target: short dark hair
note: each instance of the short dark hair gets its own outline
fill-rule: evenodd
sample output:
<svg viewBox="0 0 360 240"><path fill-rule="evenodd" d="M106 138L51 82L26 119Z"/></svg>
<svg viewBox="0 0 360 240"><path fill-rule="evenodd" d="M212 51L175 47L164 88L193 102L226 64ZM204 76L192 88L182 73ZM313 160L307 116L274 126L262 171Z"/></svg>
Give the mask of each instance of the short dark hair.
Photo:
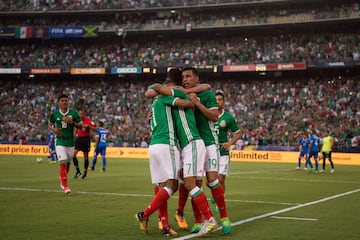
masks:
<svg viewBox="0 0 360 240"><path fill-rule="evenodd" d="M182 70L182 72L187 71L192 71L193 74L197 76L199 76L199 74L197 68L193 67L184 67Z"/></svg>
<svg viewBox="0 0 360 240"><path fill-rule="evenodd" d="M104 126L104 122L100 121L99 122L99 126L102 127Z"/></svg>
<svg viewBox="0 0 360 240"><path fill-rule="evenodd" d="M180 69L178 68L173 68L169 70L167 74L167 79L165 83L169 83L171 82L176 84L177 85L181 85L182 81L182 73Z"/></svg>
<svg viewBox="0 0 360 240"><path fill-rule="evenodd" d="M59 103L60 99L65 98L69 99L67 98L69 98L68 95L64 94L60 94L57 100L58 100Z"/></svg>
<svg viewBox="0 0 360 240"><path fill-rule="evenodd" d="M225 96L223 91L221 90L216 90L215 93L216 97L218 95L222 96L223 99L225 99Z"/></svg>

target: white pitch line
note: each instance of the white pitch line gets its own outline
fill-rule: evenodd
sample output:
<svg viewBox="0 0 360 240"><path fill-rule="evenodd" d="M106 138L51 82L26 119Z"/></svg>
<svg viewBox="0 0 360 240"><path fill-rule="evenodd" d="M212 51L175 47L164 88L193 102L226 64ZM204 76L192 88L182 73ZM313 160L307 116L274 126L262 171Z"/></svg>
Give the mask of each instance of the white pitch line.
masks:
<svg viewBox="0 0 360 240"><path fill-rule="evenodd" d="M280 219L293 220L308 221L317 221L318 219L311 218L307 218L291 217L285 217L275 216L271 216L271 218Z"/></svg>
<svg viewBox="0 0 360 240"><path fill-rule="evenodd" d="M127 196L140 197L152 197L155 195L139 194L127 194L115 193L97 192L89 192L77 191L73 191L73 193L85 194L102 195L122 196L129 197ZM8 190L19 191L23 191L42 192L63 192L62 190L58 190L42 189L21 188L12 188L0 187L0 190Z"/></svg>
<svg viewBox="0 0 360 240"><path fill-rule="evenodd" d="M233 200L225 198L226 202L234 202L251 203L267 204L280 205L286 205L291 206L300 205L300 203L296 203L278 202L262 201L248 200ZM208 200L210 200L209 198Z"/></svg>
<svg viewBox="0 0 360 240"><path fill-rule="evenodd" d="M360 192L360 188L355 190L335 195L321 199L314 201L306 203L291 207L276 211L256 216L232 223L232 226L235 226L254 221L260 219L268 217L282 213L294 210L296 209L313 205L327 201L341 197L352 194L358 192ZM199 236L196 234L192 234L177 238L173 238L172 240L182 240L189 239ZM218 228L214 231L218 231L222 228Z"/></svg>

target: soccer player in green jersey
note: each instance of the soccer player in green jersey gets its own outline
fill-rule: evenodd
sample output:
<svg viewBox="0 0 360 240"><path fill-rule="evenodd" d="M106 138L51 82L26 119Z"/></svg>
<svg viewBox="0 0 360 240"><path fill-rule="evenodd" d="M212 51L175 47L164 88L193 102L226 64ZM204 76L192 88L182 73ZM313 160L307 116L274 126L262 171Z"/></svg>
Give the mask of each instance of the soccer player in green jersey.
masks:
<svg viewBox="0 0 360 240"><path fill-rule="evenodd" d="M216 129L220 146L220 159L218 175L219 180L223 188L225 194L225 182L226 176L228 176L230 172L230 147L236 143L236 141L240 139L241 133L235 119L229 112L225 111L224 106L225 97L223 92L218 90L215 93L218 105L218 120L215 124L215 129ZM232 136L230 140L228 138L228 133L231 132Z"/></svg>
<svg viewBox="0 0 360 240"><path fill-rule="evenodd" d="M56 135L55 146L59 164L60 168L60 187L64 190L65 194L69 194L71 190L68 184L67 178L67 174L69 170L70 163L74 155L75 148L74 127L78 128L82 127L80 116L76 110L69 108L69 97L65 94L61 94L58 98L58 103L59 109L52 113L50 117L49 124L49 129L53 131Z"/></svg>
<svg viewBox="0 0 360 240"><path fill-rule="evenodd" d="M206 154L207 154L204 168L206 173L207 185L210 189L214 200L219 208L223 233L228 235L231 231L231 225L226 208L223 188L218 178L219 164L219 158L220 158L218 138L214 124L218 119L218 107L216 98L214 93L210 90L206 90L198 93L190 92L189 96L191 100L195 105L195 116L198 129L201 136L205 143L206 149ZM183 87L190 90L199 83L199 75L197 69L192 67L182 69L182 81ZM202 182L200 180L197 185L201 186Z"/></svg>
<svg viewBox="0 0 360 240"><path fill-rule="evenodd" d="M175 128L178 138L181 151L182 177L186 191L186 199L189 193L192 200L192 205L201 211L195 211L198 215L194 218L199 219L197 231L192 231L193 233L198 232L198 235L204 235L216 229L218 225L216 220L210 210L204 193L198 185L197 187L197 179L202 179L204 172L204 165L206 150L205 145L198 131L194 113L192 109L187 109L179 107L177 108L173 108L173 112ZM155 89L162 94L184 99L189 99L186 93L176 88L175 89L176 83L171 82L165 86ZM181 82L181 71L175 69L172 71L170 70L169 75L175 75L174 79L177 74L179 82ZM202 90L207 88L207 86L200 86ZM202 222L202 217L204 217L204 222ZM180 221L177 219L178 225Z"/></svg>
<svg viewBox="0 0 360 240"><path fill-rule="evenodd" d="M174 126L173 111L173 107L186 109L194 107L193 103L189 100L163 95L158 95L155 99L152 105L152 114L151 119L152 137L149 148L151 180L153 184L159 184L161 188L157 192L152 201L143 212L139 212L135 215L140 224L140 228L144 233L148 233L147 225L149 216L159 209L161 210L159 214L162 220L163 234L165 236L172 236L176 234L170 227L168 223L167 204L167 200L178 190L178 181L180 166L180 153L177 147L178 143L178 138ZM206 197L203 195L202 200L206 201Z"/></svg>

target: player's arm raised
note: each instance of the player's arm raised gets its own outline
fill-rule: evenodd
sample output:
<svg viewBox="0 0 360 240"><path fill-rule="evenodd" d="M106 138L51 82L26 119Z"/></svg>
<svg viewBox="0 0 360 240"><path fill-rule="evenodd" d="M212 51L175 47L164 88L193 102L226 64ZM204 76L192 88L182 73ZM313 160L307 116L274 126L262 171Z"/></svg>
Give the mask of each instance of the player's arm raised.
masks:
<svg viewBox="0 0 360 240"><path fill-rule="evenodd" d="M153 89L160 93L167 96L173 96L173 88L175 87L169 86L157 86Z"/></svg>
<svg viewBox="0 0 360 240"><path fill-rule="evenodd" d="M162 86L160 85L162 84L156 83L152 85L151 85L145 93L145 97L148 98L153 98L157 96L159 94L157 90L158 89Z"/></svg>
<svg viewBox="0 0 360 240"><path fill-rule="evenodd" d="M207 84L198 84L195 86L187 89L182 87L176 87L179 89L183 91L187 94L192 93L198 93L206 90L210 90L211 89L211 85Z"/></svg>

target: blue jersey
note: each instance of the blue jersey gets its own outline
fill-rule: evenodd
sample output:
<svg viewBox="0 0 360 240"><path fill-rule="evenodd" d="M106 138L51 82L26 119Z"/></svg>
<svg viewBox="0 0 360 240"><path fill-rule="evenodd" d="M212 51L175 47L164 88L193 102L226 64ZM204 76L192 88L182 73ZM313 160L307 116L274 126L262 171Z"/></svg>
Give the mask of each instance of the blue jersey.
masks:
<svg viewBox="0 0 360 240"><path fill-rule="evenodd" d="M309 150L310 140L309 138L303 139L305 138L301 138L298 143L299 143L300 146L301 144L301 153L303 153L307 154Z"/></svg>
<svg viewBox="0 0 360 240"><path fill-rule="evenodd" d="M98 148L102 148L106 147L107 130L105 128L101 127L99 127L98 130L95 135L95 136L100 139L99 140L97 146Z"/></svg>
<svg viewBox="0 0 360 240"><path fill-rule="evenodd" d="M319 152L320 148L319 149L321 141L320 138L314 135L311 135L310 138L310 143L312 146L310 150L310 152Z"/></svg>
<svg viewBox="0 0 360 240"><path fill-rule="evenodd" d="M49 149L53 150L54 148L55 150L55 137L56 137L54 132L53 131L49 131L47 139L47 143L49 147Z"/></svg>

